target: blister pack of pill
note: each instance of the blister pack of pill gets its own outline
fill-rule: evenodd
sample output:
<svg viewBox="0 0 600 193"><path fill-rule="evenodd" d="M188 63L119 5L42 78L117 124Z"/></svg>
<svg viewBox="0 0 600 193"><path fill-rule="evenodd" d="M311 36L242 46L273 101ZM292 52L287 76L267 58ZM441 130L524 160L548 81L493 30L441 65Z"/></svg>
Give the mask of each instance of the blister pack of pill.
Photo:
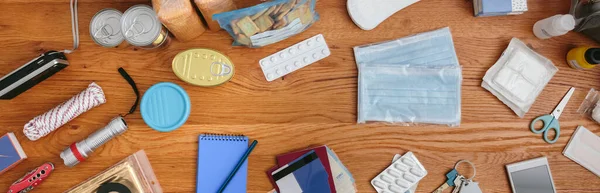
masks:
<svg viewBox="0 0 600 193"><path fill-rule="evenodd" d="M418 160L412 152L408 152L399 159L394 162L382 172L374 178L371 182L372 186L376 189L378 193L403 193L410 189L413 185L417 183L423 178L427 175L427 172L422 164Z"/></svg>
<svg viewBox="0 0 600 193"><path fill-rule="evenodd" d="M272 81L281 77L318 61L329 56L330 55L330 51L322 34L317 35L303 41L278 52L260 60L259 62L262 70L267 80L268 81Z"/></svg>

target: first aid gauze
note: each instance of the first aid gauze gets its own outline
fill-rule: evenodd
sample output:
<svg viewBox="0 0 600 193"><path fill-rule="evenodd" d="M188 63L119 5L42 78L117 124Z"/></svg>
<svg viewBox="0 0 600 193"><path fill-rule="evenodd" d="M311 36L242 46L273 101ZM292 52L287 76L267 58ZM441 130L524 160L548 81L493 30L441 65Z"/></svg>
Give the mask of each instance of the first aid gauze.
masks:
<svg viewBox="0 0 600 193"><path fill-rule="evenodd" d="M533 51L517 38L513 38L508 47L503 53L499 60L487 71L483 79L482 87L488 90L500 100L513 110L521 118L526 114L541 92L558 70L550 60Z"/></svg>

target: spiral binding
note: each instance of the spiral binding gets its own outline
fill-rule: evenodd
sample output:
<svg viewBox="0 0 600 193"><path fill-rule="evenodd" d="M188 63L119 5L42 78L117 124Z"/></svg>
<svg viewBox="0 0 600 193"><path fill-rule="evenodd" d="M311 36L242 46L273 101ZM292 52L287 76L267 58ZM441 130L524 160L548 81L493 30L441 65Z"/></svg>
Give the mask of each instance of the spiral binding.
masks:
<svg viewBox="0 0 600 193"><path fill-rule="evenodd" d="M221 141L248 141L248 139L246 136L242 135L238 135L222 134L203 134L200 136L200 140L204 140Z"/></svg>

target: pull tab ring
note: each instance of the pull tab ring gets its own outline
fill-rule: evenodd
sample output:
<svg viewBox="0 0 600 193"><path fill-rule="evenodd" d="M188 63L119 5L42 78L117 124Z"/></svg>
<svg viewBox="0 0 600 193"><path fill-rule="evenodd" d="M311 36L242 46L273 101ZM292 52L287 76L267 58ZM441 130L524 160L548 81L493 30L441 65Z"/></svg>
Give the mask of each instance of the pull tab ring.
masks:
<svg viewBox="0 0 600 193"><path fill-rule="evenodd" d="M133 24L126 30L125 35L125 36L133 38L136 38L140 36L150 32L151 28L152 30L155 24L153 22L151 27L150 28L146 28L146 27L142 22L138 21L139 17L143 15L141 15L136 17L133 20ZM139 31L136 27L136 26L140 26L141 28ZM133 30L135 29L136 31Z"/></svg>
<svg viewBox="0 0 600 193"><path fill-rule="evenodd" d="M108 24L104 24L103 26L94 33L94 37L101 40L105 43L107 43L110 38L110 37L115 35L114 33L114 29L109 25Z"/></svg>
<svg viewBox="0 0 600 193"><path fill-rule="evenodd" d="M465 181L467 184L474 179L474 178L476 174L476 169L473 163L467 160L460 160L455 164L454 169L458 169L456 168L460 165L459 164L463 163L467 163L472 167L473 171L473 175Z"/></svg>
<svg viewBox="0 0 600 193"><path fill-rule="evenodd" d="M147 33L145 27L142 23L135 20L134 19L134 23L126 30L125 34L127 37L136 38L143 34ZM138 28L136 28L136 24L137 25L141 27L141 30L138 30Z"/></svg>
<svg viewBox="0 0 600 193"><path fill-rule="evenodd" d="M224 76L230 74L232 71L231 67L228 65L224 63L218 62L213 62L211 65L210 70L212 75L217 76ZM214 71L215 66L219 66L217 65L221 66L221 70L217 75Z"/></svg>

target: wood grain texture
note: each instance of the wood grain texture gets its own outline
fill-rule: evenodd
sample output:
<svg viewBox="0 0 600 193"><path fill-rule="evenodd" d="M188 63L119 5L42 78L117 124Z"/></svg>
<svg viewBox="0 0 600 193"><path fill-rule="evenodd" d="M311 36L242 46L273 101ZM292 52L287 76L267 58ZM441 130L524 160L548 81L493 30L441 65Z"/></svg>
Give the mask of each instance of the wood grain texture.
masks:
<svg viewBox="0 0 600 193"><path fill-rule="evenodd" d="M72 65L13 100L0 102L0 134L15 131L29 158L15 168L0 176L0 192L33 167L48 161L55 163L57 170L36 192L61 192L94 175L140 149L144 149L165 192L194 192L195 186L197 136L202 133L221 133L244 134L261 142L250 157L248 193L264 193L272 188L264 172L275 164L276 155L313 145L327 144L334 149L355 177L360 192L374 192L369 181L389 164L394 154L414 151L429 173L420 183L418 192L431 192L445 180L444 174L460 159L472 160L477 166L476 180L484 192L511 192L504 165L541 156L548 156L558 192L600 192L600 178L562 155L562 151L577 126L583 125L600 135L599 125L577 114L576 110L590 88L600 88L600 68L581 72L569 68L564 59L567 51L577 45L599 45L581 34L575 33L542 41L533 36L532 27L536 21L556 14L568 12L570 2L562 0L530 1L528 13L517 16L474 18L471 1L423 0L399 12L372 31L362 31L353 24L347 13L345 0L321 0L316 7L322 18L305 32L276 44L259 49L230 47L231 39L226 32L207 32L193 41L184 43L175 41L166 49L144 50L128 46L108 49L98 46L90 39L88 25L92 16L101 9L111 7L124 11L134 4L150 2L139 0L82 0L79 7L81 45L79 50L67 56ZM426 126L405 127L380 124L356 125L357 71L352 50L354 46L397 38L450 26L460 62L463 67L462 123L460 127ZM184 126L170 133L159 133L146 126L138 113L127 117L130 130L97 150L87 161L71 169L64 167L58 154L68 145L80 140L107 123L118 114L127 112L135 97L126 81L117 73L117 67L124 67L136 81L142 92L155 83L166 81L174 82L184 87L190 96L193 104L191 116ZM69 49L72 43L68 0L5 0L0 3L0 75L6 74L44 51ZM525 118L521 119L495 97L480 86L484 74L503 52L512 37L517 37L551 60L560 69L539 97ZM184 50L198 47L218 50L229 56L235 63L237 73L229 83L213 88L194 87L181 81L171 72L171 61L176 54ZM93 80L104 88L108 102L82 115L46 137L34 142L27 140L22 133L23 125L32 118L54 107L82 90ZM319 33L325 35L332 54L327 58L273 82L266 81L257 62L262 58ZM536 116L550 112L571 85L577 89L561 118L562 133L558 142L551 145L545 143L540 136L529 131L528 123ZM259 0L237 0L239 7L251 5Z"/></svg>

